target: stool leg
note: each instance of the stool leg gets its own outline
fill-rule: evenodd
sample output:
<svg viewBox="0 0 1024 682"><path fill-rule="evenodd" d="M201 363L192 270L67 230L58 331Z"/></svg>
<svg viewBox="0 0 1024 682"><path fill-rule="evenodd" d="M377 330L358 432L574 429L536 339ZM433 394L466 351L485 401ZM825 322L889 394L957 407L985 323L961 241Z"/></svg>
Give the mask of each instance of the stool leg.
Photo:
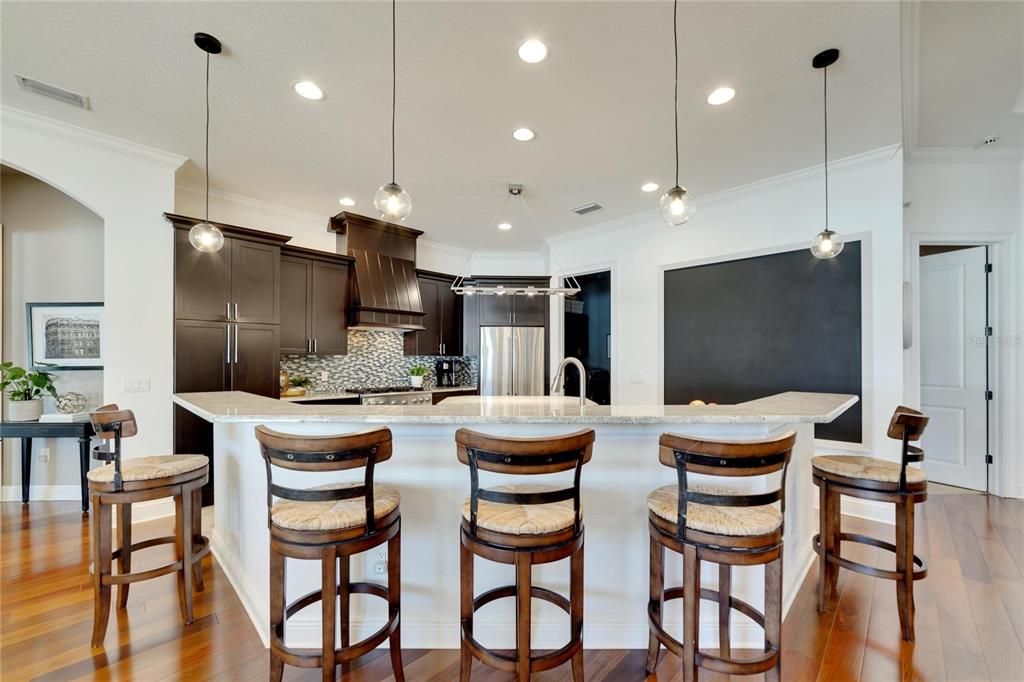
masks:
<svg viewBox="0 0 1024 682"><path fill-rule="evenodd" d="M271 546L270 555L270 624L271 634L276 633L280 628L280 635L283 642L285 623L285 580L286 576L285 565L285 557L277 552ZM276 656L272 647L269 651L270 661L270 682L281 682L284 664L282 660Z"/></svg>
<svg viewBox="0 0 1024 682"><path fill-rule="evenodd" d="M841 556L841 541L840 536L842 529L841 502L841 494L830 485L828 499L828 505L830 536L829 554L838 558ZM827 569L827 591L826 596L830 603L835 603L838 596L838 581L840 568L838 564L830 562Z"/></svg>
<svg viewBox="0 0 1024 682"><path fill-rule="evenodd" d="M818 485L819 495L819 541L818 562L819 576L817 590L817 609L819 613L825 612L828 600L827 591L828 582L827 571L828 564L827 553L831 546L831 540L829 520L829 512L830 498L828 492L828 481L820 480Z"/></svg>
<svg viewBox="0 0 1024 682"><path fill-rule="evenodd" d="M193 552L192 533L192 498L190 494L182 491L174 497L176 510L175 521L175 543L177 559L182 562L182 567L177 573L177 582L179 597L179 603L184 622L187 626L193 622L192 594L193 586L193 572L191 566Z"/></svg>
<svg viewBox="0 0 1024 682"><path fill-rule="evenodd" d="M914 504L911 497L907 496L896 507L896 571L902 576L896 582L898 607L902 638L909 642L913 642L915 637L914 627L915 609L913 590L914 514Z"/></svg>
<svg viewBox="0 0 1024 682"><path fill-rule="evenodd" d="M461 577L460 600L460 614L462 626L460 633L460 682L469 682L473 658L466 641L466 633L472 634L473 630L474 568L474 556L463 541L460 530L460 573Z"/></svg>
<svg viewBox="0 0 1024 682"><path fill-rule="evenodd" d="M202 487L196 487L192 493L192 527L193 543L198 542L202 536ZM201 562L193 564L194 570L194 579L195 591L202 593L205 589L202 566Z"/></svg>
<svg viewBox="0 0 1024 682"><path fill-rule="evenodd" d="M131 572L132 518L130 502L117 505L118 519L118 547L120 551L118 562L118 571L121 575ZM124 583L118 586L118 595L117 606L121 609L126 609L130 584Z"/></svg>
<svg viewBox="0 0 1024 682"><path fill-rule="evenodd" d="M347 648L350 643L350 601L351 565L350 556L346 554L339 554L338 588L341 648ZM346 661L341 664L342 676L348 673L351 666L350 662Z"/></svg>
<svg viewBox="0 0 1024 682"><path fill-rule="evenodd" d="M335 546L327 546L321 550L322 581L322 641L321 658L322 680L333 682L336 678L335 653L335 640L337 589L337 573L336 569L337 557Z"/></svg>
<svg viewBox="0 0 1024 682"><path fill-rule="evenodd" d="M531 556L525 552L521 552L516 555L515 561L516 573L516 603L517 609L516 628L517 650L517 682L530 682L531 628L531 591L532 575Z"/></svg>
<svg viewBox="0 0 1024 682"><path fill-rule="evenodd" d="M683 559L684 563L683 636L683 676L684 682L696 682L698 673L697 671L696 654L699 643L700 593L700 564L695 545L685 544Z"/></svg>
<svg viewBox="0 0 1024 682"><path fill-rule="evenodd" d="M584 591L584 546L582 542L579 549L570 556L570 586L571 638L579 638L582 648L573 655L571 665L574 682L583 682L584 678L583 667L583 651L582 646L583 626Z"/></svg>
<svg viewBox="0 0 1024 682"><path fill-rule="evenodd" d="M651 619L653 623L660 627L662 623L662 612L664 604L664 547L654 534L650 532L650 576L649 599L653 606ZM653 630L650 629L647 659L645 670L648 674L653 674L657 666L660 649L660 642Z"/></svg>
<svg viewBox="0 0 1024 682"><path fill-rule="evenodd" d="M101 502L101 495L92 495L93 507L91 549L93 561L94 613L91 647L101 647L104 640L110 612L111 588L109 584L104 584L104 578L111 574L111 505Z"/></svg>
<svg viewBox="0 0 1024 682"><path fill-rule="evenodd" d="M719 571L718 605L719 617L719 655L726 658L731 657L730 632L731 609L730 605L731 589L731 566L727 564L719 564Z"/></svg>
<svg viewBox="0 0 1024 682"><path fill-rule="evenodd" d="M765 644L766 648L770 646L777 651L778 655L774 667L765 672L765 682L781 682L781 660L782 656L781 645L782 619L782 585L783 563L782 554L780 550L779 557L765 566Z"/></svg>
<svg viewBox="0 0 1024 682"><path fill-rule="evenodd" d="M400 578L401 558L401 529L388 541L388 595L389 611L398 615L398 625L389 638L390 656L394 675L396 682L404 682L404 669L402 658L400 633L401 629L400 602L401 582Z"/></svg>

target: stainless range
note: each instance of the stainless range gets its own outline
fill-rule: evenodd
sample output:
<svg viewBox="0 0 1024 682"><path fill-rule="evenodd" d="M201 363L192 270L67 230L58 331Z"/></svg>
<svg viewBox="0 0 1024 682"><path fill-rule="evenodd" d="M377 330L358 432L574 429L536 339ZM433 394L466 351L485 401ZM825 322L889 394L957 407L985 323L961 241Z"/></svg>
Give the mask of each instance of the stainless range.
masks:
<svg viewBox="0 0 1024 682"><path fill-rule="evenodd" d="M407 387L376 387L372 388L360 388L348 389L350 392L360 394L360 404L367 405L432 405L432 394L426 391L411 389Z"/></svg>

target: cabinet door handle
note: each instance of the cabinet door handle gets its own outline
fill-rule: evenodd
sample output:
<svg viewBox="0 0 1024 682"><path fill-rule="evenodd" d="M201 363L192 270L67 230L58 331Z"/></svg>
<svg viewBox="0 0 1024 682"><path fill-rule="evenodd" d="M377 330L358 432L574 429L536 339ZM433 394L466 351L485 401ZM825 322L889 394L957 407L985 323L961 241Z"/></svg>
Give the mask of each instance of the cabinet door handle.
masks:
<svg viewBox="0 0 1024 682"><path fill-rule="evenodd" d="M307 338L307 353L312 353L312 340L311 338Z"/></svg>
<svg viewBox="0 0 1024 682"><path fill-rule="evenodd" d="M234 325L235 329L234 340L234 363L238 364L239 345L239 341L238 339L239 335L238 324Z"/></svg>
<svg viewBox="0 0 1024 682"><path fill-rule="evenodd" d="M231 326L230 324L225 327L226 333L226 341L225 352L226 364L231 364Z"/></svg>
<svg viewBox="0 0 1024 682"><path fill-rule="evenodd" d="M230 308L230 304L229 302L225 302L225 317L228 321L229 320L231 319Z"/></svg>
<svg viewBox="0 0 1024 682"><path fill-rule="evenodd" d="M239 311L238 304L236 301L233 305L234 311L234 319L237 321L239 318Z"/></svg>
<svg viewBox="0 0 1024 682"><path fill-rule="evenodd" d="M316 353L318 348L318 340L315 338L313 338L313 352Z"/></svg>

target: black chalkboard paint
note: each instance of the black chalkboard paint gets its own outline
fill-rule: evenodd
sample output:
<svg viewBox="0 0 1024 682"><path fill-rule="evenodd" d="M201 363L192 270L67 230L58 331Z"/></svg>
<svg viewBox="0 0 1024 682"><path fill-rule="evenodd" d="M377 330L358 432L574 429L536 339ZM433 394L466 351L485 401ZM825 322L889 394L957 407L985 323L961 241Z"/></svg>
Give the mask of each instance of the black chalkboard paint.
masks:
<svg viewBox="0 0 1024 682"><path fill-rule="evenodd" d="M862 395L861 298L861 243L849 242L840 256L831 260L815 260L808 249L666 271L664 277L664 403L685 404L696 399L728 405L791 390ZM862 405L860 401L831 424L816 425L816 438L862 443Z"/></svg>

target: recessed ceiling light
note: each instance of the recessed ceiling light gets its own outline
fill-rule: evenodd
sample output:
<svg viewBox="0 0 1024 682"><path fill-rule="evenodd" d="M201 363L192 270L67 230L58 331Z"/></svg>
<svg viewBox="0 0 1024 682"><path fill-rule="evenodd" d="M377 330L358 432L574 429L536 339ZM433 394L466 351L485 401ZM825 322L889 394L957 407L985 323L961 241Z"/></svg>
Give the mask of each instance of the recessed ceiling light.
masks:
<svg viewBox="0 0 1024 682"><path fill-rule="evenodd" d="M296 93L307 99L314 100L321 100L324 96L323 90L312 81L299 81L294 84L293 87Z"/></svg>
<svg viewBox="0 0 1024 682"><path fill-rule="evenodd" d="M644 192L653 192L659 189L659 184L652 182L648 182L641 186L641 190Z"/></svg>
<svg viewBox="0 0 1024 682"><path fill-rule="evenodd" d="M506 222L502 222L504 223L499 223L497 226L499 230L501 230L506 231L511 229L511 224Z"/></svg>
<svg viewBox="0 0 1024 682"><path fill-rule="evenodd" d="M725 86L716 89L707 97L707 101L709 104L717 106L729 102L734 98L736 93L734 89L730 87Z"/></svg>
<svg viewBox="0 0 1024 682"><path fill-rule="evenodd" d="M512 136L518 141L525 142L530 141L535 138L535 133L531 129L523 127L524 128L519 128L513 131Z"/></svg>
<svg viewBox="0 0 1024 682"><path fill-rule="evenodd" d="M539 40L535 39L529 39L522 43L518 49L518 54L521 59L528 63L537 63L544 60L547 55L547 49L545 44Z"/></svg>
<svg viewBox="0 0 1024 682"><path fill-rule="evenodd" d="M339 199L339 204L343 206L350 207L355 205L355 200L349 197L344 197Z"/></svg>

